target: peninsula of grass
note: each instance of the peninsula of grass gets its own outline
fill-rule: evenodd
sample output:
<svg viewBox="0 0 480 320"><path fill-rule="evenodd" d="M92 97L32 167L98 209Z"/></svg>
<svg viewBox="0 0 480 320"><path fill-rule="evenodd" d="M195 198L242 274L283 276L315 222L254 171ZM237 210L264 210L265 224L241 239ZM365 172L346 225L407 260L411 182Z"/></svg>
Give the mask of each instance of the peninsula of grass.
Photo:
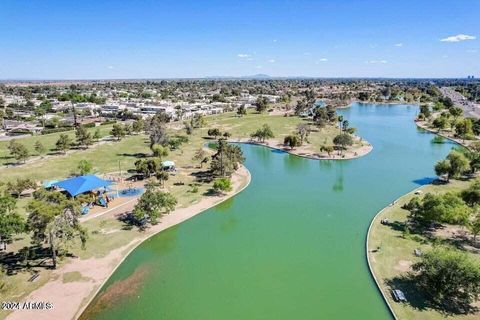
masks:
<svg viewBox="0 0 480 320"><path fill-rule="evenodd" d="M453 238L452 235L467 230L457 225L451 225L445 224L432 235L426 236L422 234L405 232L404 225L408 219L409 211L401 208L419 193L443 194L449 192L456 193L466 189L473 182L469 181L452 180L446 185L428 185L415 190L403 196L379 213L373 220L368 236L368 242L367 253L371 270L376 278L380 289L388 302L397 318L401 320L405 319L432 320L449 318L456 319L476 319L480 316L478 312L466 314L450 313L432 306L427 297L419 291L411 281L402 281L401 279L412 271L410 267L421 259L415 255L415 249L426 252L439 245L464 252L480 263L480 257L479 250L471 246L469 241ZM401 289L405 294L407 301L403 303L395 302L391 293L391 289ZM388 219L388 224L381 224L382 219ZM478 307L478 301L473 305Z"/></svg>
<svg viewBox="0 0 480 320"><path fill-rule="evenodd" d="M139 134L126 137L119 141L110 141L81 150L65 154L57 154L44 158L38 158L23 164L0 168L4 183L19 178L29 178L39 181L64 178L74 173L80 160L87 160L93 164L93 171L100 174L121 171L125 172L134 169L134 163L138 158L151 153L147 135ZM285 137L294 133L299 124L310 124L312 130L302 148L312 153L319 153L322 146L333 146L333 138L340 133L340 129L334 125L328 125L322 128L316 128L310 120L294 116L272 115L251 111L240 118L233 112L210 116L206 117L207 122L205 126L194 130L193 134L188 135L189 141L180 148L170 153L169 159L175 161L178 166L191 166L194 153L208 140L208 129L217 128L223 133L228 132L232 141L238 140L247 141L250 135L265 124L269 125L275 136L274 140L281 144ZM23 144L34 154L33 147L37 140L41 141L47 149L55 154L55 143L61 133L56 133L47 135L26 137L18 140ZM3 163L10 163L15 160L9 155L8 142L2 141L0 145L0 158ZM186 134L181 123L174 123L170 125L169 134L173 136ZM102 136L110 135L111 125L100 126ZM348 148L353 150L367 143L355 140L355 144ZM74 141L75 134L72 130L69 134Z"/></svg>

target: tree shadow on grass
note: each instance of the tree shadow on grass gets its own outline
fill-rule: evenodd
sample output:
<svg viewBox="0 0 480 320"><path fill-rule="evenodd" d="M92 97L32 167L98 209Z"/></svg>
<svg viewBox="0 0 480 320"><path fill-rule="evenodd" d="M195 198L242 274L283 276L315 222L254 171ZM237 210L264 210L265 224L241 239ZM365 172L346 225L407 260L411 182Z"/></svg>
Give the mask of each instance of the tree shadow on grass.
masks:
<svg viewBox="0 0 480 320"><path fill-rule="evenodd" d="M413 308L419 311L424 311L428 309L432 309L440 313L444 316L464 315L479 312L477 307L453 300L446 300L439 302L434 301L424 290L418 286L418 279L411 274L396 277L386 280L386 284L389 288L389 295L393 289L399 289L405 294L408 304Z"/></svg>
<svg viewBox="0 0 480 320"><path fill-rule="evenodd" d="M32 246L28 247L25 247L16 252L0 252L0 265L2 269L6 275L14 275L19 272L33 268L40 267L49 269L52 268L51 263L47 263L47 261L50 261L51 255L50 249L40 246Z"/></svg>
<svg viewBox="0 0 480 320"><path fill-rule="evenodd" d="M386 284L389 288L389 294L393 294L390 292L394 289L398 289L402 291L405 295L408 304L415 309L422 311L432 307L430 302L426 298L417 288L415 278L408 276L399 276L394 278L386 280Z"/></svg>
<svg viewBox="0 0 480 320"><path fill-rule="evenodd" d="M191 176L194 176L198 182L204 183L208 183L212 181L213 181L213 175L211 171L196 171L198 172L193 172L192 171Z"/></svg>
<svg viewBox="0 0 480 320"><path fill-rule="evenodd" d="M117 156L129 157L133 157L138 159L143 158L145 158L149 156L145 153L118 153Z"/></svg>
<svg viewBox="0 0 480 320"><path fill-rule="evenodd" d="M141 223L134 217L132 212L124 212L126 213L117 214L116 216L117 220L123 223L121 229L127 231L132 229L135 227L141 228Z"/></svg>

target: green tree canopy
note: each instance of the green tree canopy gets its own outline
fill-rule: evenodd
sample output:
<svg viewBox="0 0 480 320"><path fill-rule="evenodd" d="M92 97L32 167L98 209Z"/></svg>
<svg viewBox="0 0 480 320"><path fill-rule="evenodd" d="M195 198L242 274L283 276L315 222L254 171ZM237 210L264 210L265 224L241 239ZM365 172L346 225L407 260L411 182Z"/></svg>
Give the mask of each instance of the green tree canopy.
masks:
<svg viewBox="0 0 480 320"><path fill-rule="evenodd" d="M11 139L9 143L8 148L11 155L18 161L20 161L25 162L29 155L28 149L23 144L19 142L14 139Z"/></svg>
<svg viewBox="0 0 480 320"><path fill-rule="evenodd" d="M35 143L34 147L36 152L41 155L45 153L46 151L46 149L44 145L43 145L38 139Z"/></svg>
<svg viewBox="0 0 480 320"><path fill-rule="evenodd" d="M120 140L126 136L126 134L125 127L120 124L116 124L118 123L114 124L110 133L112 136L118 140Z"/></svg>
<svg viewBox="0 0 480 320"><path fill-rule="evenodd" d="M65 155L66 153L66 152L71 146L73 142L71 138L66 134L60 134L60 135L57 141L56 142L56 149L63 152Z"/></svg>
<svg viewBox="0 0 480 320"><path fill-rule="evenodd" d="M76 129L75 133L77 142L78 144L79 145L85 148L88 148L93 142L92 136L90 132L83 126L78 126Z"/></svg>
<svg viewBox="0 0 480 320"><path fill-rule="evenodd" d="M255 103L256 111L260 113L261 113L265 112L268 108L268 100L267 98L263 96L259 96L256 101Z"/></svg>
<svg viewBox="0 0 480 320"><path fill-rule="evenodd" d="M61 193L42 190L34 193L34 200L30 201L27 207L28 216L27 223L28 230L32 232L32 239L35 243L42 244L46 242L49 244L54 268L56 267L58 255L63 255L68 252L71 243L78 238L81 242L83 248L88 238L86 230L80 224L78 218L80 214L80 204L75 200L69 199Z"/></svg>
<svg viewBox="0 0 480 320"><path fill-rule="evenodd" d="M213 175L218 176L229 176L238 169L239 165L243 163L245 159L242 151L240 147L236 145L229 145L226 141L221 139L218 142L217 152L212 156L211 168Z"/></svg>
<svg viewBox="0 0 480 320"><path fill-rule="evenodd" d="M427 193L421 201L419 198L413 198L405 208L410 211L410 218L417 222L428 224L433 222L438 223L449 223L466 225L470 216L472 211L458 195L453 193L449 193L438 195Z"/></svg>
<svg viewBox="0 0 480 320"><path fill-rule="evenodd" d="M274 134L271 128L268 124L263 124L261 128L256 130L255 132L251 134L251 138L255 138L258 139L259 142L263 142L267 139L269 139L274 138Z"/></svg>
<svg viewBox="0 0 480 320"><path fill-rule="evenodd" d="M289 135L284 138L284 145L289 146L292 151L295 147L301 146L301 140L299 136L297 135Z"/></svg>
<svg viewBox="0 0 480 320"><path fill-rule="evenodd" d="M214 181L213 188L213 190L217 193L229 192L230 191L233 189L231 179L227 177L223 177L225 178L220 178Z"/></svg>
<svg viewBox="0 0 480 320"><path fill-rule="evenodd" d="M15 234L19 233L24 232L25 228L25 222L22 216L16 212L16 199L10 195L6 193L1 193L0 196L0 245L4 244L3 245L3 249L6 249L6 241L10 239Z"/></svg>
<svg viewBox="0 0 480 320"><path fill-rule="evenodd" d="M83 159L79 161L79 163L77 167L78 170L80 175L84 175L92 172L93 167L92 163L87 160Z"/></svg>
<svg viewBox="0 0 480 320"><path fill-rule="evenodd" d="M346 149L347 146L349 146L353 145L353 139L350 134L344 133L342 133L334 137L333 142L336 146L340 147L340 149Z"/></svg>
<svg viewBox="0 0 480 320"><path fill-rule="evenodd" d="M140 198L133 211L133 215L140 224L142 228L147 224L145 223L156 224L159 217L163 214L168 213L173 210L177 204L177 200L172 194L164 192L156 191L152 188L148 188L144 194Z"/></svg>
<svg viewBox="0 0 480 320"><path fill-rule="evenodd" d="M415 281L420 290L428 294L434 303L446 308L464 312L469 310L470 304L478 299L480 292L480 265L466 254L462 252L440 248L436 248L423 254L420 262L414 264L412 268L416 273L414 276Z"/></svg>

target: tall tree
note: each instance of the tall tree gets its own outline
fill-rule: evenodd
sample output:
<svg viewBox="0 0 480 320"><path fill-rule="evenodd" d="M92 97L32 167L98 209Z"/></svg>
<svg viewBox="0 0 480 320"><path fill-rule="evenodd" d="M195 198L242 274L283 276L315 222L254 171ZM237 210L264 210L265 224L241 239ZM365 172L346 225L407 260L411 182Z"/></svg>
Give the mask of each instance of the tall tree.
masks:
<svg viewBox="0 0 480 320"><path fill-rule="evenodd" d="M46 151L46 149L44 145L43 145L38 139L35 143L34 147L36 152L40 155L43 155Z"/></svg>
<svg viewBox="0 0 480 320"><path fill-rule="evenodd" d="M233 172L237 170L240 164L244 162L245 158L243 157L243 153L239 146L233 145L228 144L225 140L222 139L218 141L218 145L217 152L212 156L211 167L212 173L217 176L230 176Z"/></svg>
<svg viewBox="0 0 480 320"><path fill-rule="evenodd" d="M80 125L80 126L77 127L75 131L76 138L78 145L83 146L81 147L88 148L93 142L92 136L91 134L85 127Z"/></svg>
<svg viewBox="0 0 480 320"><path fill-rule="evenodd" d="M301 140L299 136L297 135L289 135L284 138L284 145L289 146L292 151L295 147L301 146Z"/></svg>
<svg viewBox="0 0 480 320"><path fill-rule="evenodd" d="M246 108L244 104L243 104L237 108L237 115L242 116L246 115L247 113L247 112Z"/></svg>
<svg viewBox="0 0 480 320"><path fill-rule="evenodd" d="M143 131L145 127L145 123L143 119L138 119L134 121L132 125L132 131L137 134Z"/></svg>
<svg viewBox="0 0 480 320"><path fill-rule="evenodd" d="M6 244L9 239L15 234L22 233L25 229L25 222L22 216L16 212L16 199L10 195L6 193L2 193L0 196L0 244L6 251Z"/></svg>
<svg viewBox="0 0 480 320"><path fill-rule="evenodd" d="M25 162L29 155L28 149L23 144L19 142L14 139L11 139L9 143L8 148L10 152L11 155L18 161Z"/></svg>
<svg viewBox="0 0 480 320"><path fill-rule="evenodd" d="M311 130L309 125L304 123L298 124L296 130L299 137L300 137L301 143L302 145L306 140L308 143L308 137L310 134Z"/></svg>
<svg viewBox="0 0 480 320"><path fill-rule="evenodd" d="M150 120L148 124L148 132L150 140L150 145L159 144L164 146L168 145L169 137L167 131L166 125L170 120L170 116L164 112L157 112Z"/></svg>
<svg viewBox="0 0 480 320"><path fill-rule="evenodd" d="M147 188L146 192L141 196L133 211L133 215L140 224L143 229L147 223L156 224L159 217L163 214L168 213L173 210L177 204L177 200L172 194L158 191L156 191L152 188Z"/></svg>
<svg viewBox="0 0 480 320"><path fill-rule="evenodd" d="M163 170L160 170L156 172L155 175L157 179L160 183L160 186L163 188L165 184L165 180L166 182L169 178L169 173Z"/></svg>
<svg viewBox="0 0 480 320"><path fill-rule="evenodd" d="M28 204L27 209L29 213L27 223L28 228L32 233L32 240L36 243L41 244L45 242L49 244L53 266L55 269L57 264L57 256L67 253L70 244L78 238L81 242L83 249L87 239L87 232L80 224L78 218L80 214L80 204L75 200L69 200L62 194L42 191L35 194L35 199Z"/></svg>
<svg viewBox="0 0 480 320"><path fill-rule="evenodd" d="M207 163L208 161L208 154L203 148L199 148L195 153L192 159L192 160L197 161L200 163L200 168L202 168L204 163Z"/></svg>
<svg viewBox="0 0 480 320"><path fill-rule="evenodd" d="M73 142L71 138L66 134L60 134L59 138L56 143L56 149L63 152L65 155L66 153L66 152L71 146Z"/></svg>
<svg viewBox="0 0 480 320"><path fill-rule="evenodd" d="M110 133L113 137L117 139L118 141L125 137L126 133L124 126L120 125L122 124L114 124Z"/></svg>
<svg viewBox="0 0 480 320"><path fill-rule="evenodd" d="M268 108L268 100L267 98L263 96L259 96L256 101L255 103L256 111L260 113L261 113L265 112Z"/></svg>

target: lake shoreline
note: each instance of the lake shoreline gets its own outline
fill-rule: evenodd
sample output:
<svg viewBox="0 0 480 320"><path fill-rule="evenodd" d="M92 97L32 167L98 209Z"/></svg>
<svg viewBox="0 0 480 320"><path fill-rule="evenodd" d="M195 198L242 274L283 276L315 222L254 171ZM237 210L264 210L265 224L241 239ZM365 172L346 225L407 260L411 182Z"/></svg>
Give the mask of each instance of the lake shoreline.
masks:
<svg viewBox="0 0 480 320"><path fill-rule="evenodd" d="M232 177L233 191L220 197L205 197L195 204L182 208L178 208L169 214L162 217L158 224L151 226L145 233L141 234L129 243L112 251L106 256L99 258L91 258L83 260L73 259L53 272L56 272L51 281L31 292L25 297L25 301L43 301L45 297L49 297L49 302L53 303L54 308L49 310L17 310L9 314L6 318L11 320L33 318L37 320L58 319L79 319L100 291L111 276L128 256L141 244L160 232L179 224L231 198L246 189L251 181L251 175L248 169L242 165ZM65 283L61 280L66 273L79 272L84 276L81 271L88 274L89 281L81 281ZM133 202L130 206L134 206Z"/></svg>
<svg viewBox="0 0 480 320"><path fill-rule="evenodd" d="M362 141L367 144L360 147L344 151L343 155L338 155L336 151L330 156L324 152L323 154L310 152L308 149L302 148L302 146L292 150L275 140L268 140L264 142L260 142L247 139L238 139L236 140L229 140L229 142L234 143L240 143L245 144L256 145L266 147L275 150L281 151L289 154L308 159L315 160L350 160L359 158L364 156L370 153L373 149L373 145L365 141Z"/></svg>
<svg viewBox="0 0 480 320"><path fill-rule="evenodd" d="M383 299L394 319L397 320L399 319L394 311L394 310L387 297L387 293L383 291L379 281L376 274L373 269L373 264L371 255L373 252L374 248L370 248L370 238L372 234L372 228L375 223L379 223L378 219L380 218L385 211L400 200L424 188L426 186L420 186L402 195L394 200L394 201L377 212L370 222L366 237L365 249L367 264L371 275L379 292L381 293Z"/></svg>

